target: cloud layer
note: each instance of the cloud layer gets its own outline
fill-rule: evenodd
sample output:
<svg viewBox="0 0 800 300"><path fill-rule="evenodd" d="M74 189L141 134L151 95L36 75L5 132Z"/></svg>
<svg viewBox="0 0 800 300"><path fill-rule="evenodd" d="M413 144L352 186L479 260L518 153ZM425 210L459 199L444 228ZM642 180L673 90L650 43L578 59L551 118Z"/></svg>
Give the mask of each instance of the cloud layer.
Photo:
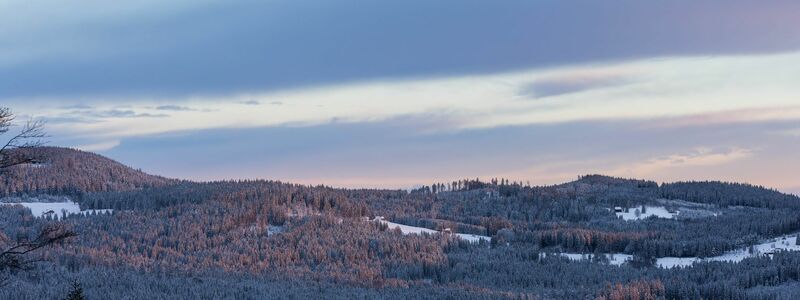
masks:
<svg viewBox="0 0 800 300"><path fill-rule="evenodd" d="M403 81L379 81L278 92L244 93L210 97L182 97L153 99L149 101L133 98L111 102L91 98L60 107L21 102L17 107L51 120L52 127L60 133L110 139L178 131L221 128L246 128L270 126L307 126L331 123L377 122L402 117L414 117L428 122L420 131L454 131L467 129L597 120L661 118L653 126L683 126L783 120L797 120L800 116L800 87L795 82L800 69L800 53L753 56L723 56L712 58L691 57L642 60L613 64L583 65L476 76L465 76ZM520 91L530 90L533 85L533 93L548 93L547 97L535 99Z"/></svg>
<svg viewBox="0 0 800 300"><path fill-rule="evenodd" d="M229 94L243 92L258 92L376 80L463 76L605 61L620 61L650 57L771 53L796 50L800 47L800 4L796 1L658 1L623 0L612 3L593 1L437 1L411 0L392 3L348 0L317 2L291 1L139 1L133 4L93 1L79 5L53 1L14 1L0 3L0 68L0 98L60 99L64 97L103 96L108 102L120 96L150 97Z"/></svg>
<svg viewBox="0 0 800 300"><path fill-rule="evenodd" d="M557 183L588 172L666 180L717 179L752 182L794 191L800 186L792 171L800 167L797 157L800 122L800 18L800 1L616 1L432 1L414 0L391 3L342 0L321 2L286 1L138 1L134 3L91 1L76 5L53 1L15 1L0 2L0 102L24 117L44 118L55 143L100 152L155 173L194 179L259 177L350 186L406 187L435 180L501 176L538 183Z"/></svg>

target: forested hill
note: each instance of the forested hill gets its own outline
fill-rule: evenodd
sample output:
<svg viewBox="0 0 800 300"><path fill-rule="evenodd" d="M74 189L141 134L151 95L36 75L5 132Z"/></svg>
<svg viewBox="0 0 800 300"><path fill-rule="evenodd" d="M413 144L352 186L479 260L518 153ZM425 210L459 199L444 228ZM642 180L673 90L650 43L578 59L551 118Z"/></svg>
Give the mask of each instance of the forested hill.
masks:
<svg viewBox="0 0 800 300"><path fill-rule="evenodd" d="M95 154L60 148L43 148L45 163L14 168L0 178L3 193L35 192L69 196L88 213L36 218L26 205L0 205L0 250L16 239L30 239L41 227L60 221L80 234L70 242L42 250L43 261L29 272L7 274L10 284L0 291L0 299L62 299L72 279L81 283L89 299L284 299L289 298L376 299L799 299L800 291L800 198L752 185L717 182L684 182L660 185L651 181L588 175L560 185L534 186L501 179L482 181L475 179L436 183L411 190L346 189L259 180L204 182L182 181L147 175ZM739 257L739 261L725 261L727 257Z"/></svg>
<svg viewBox="0 0 800 300"><path fill-rule="evenodd" d="M33 151L37 157L42 157L41 163L19 165L3 171L0 175L0 195L4 196L22 194L65 194L69 195L94 192L115 191L124 191L161 186L179 182L176 180L147 174L124 165L108 158L92 153L68 148L50 147L39 147L41 148L17 150L15 151Z"/></svg>
<svg viewBox="0 0 800 300"><path fill-rule="evenodd" d="M754 185L738 183L729 183L714 181L705 181L701 182L678 182L661 185L661 192L663 197L672 199L679 198L694 202L715 204L725 206L747 206L773 208L789 205L800 201L797 196L783 193L776 190Z"/></svg>
<svg viewBox="0 0 800 300"><path fill-rule="evenodd" d="M683 181L660 184L653 181L619 178L602 175L581 175L578 180L558 185L563 190L572 190L579 196L587 196L618 199L634 197L684 200L696 203L712 204L724 207L731 206L743 206L767 208L775 208L791 206L800 204L800 197L790 194L783 193L777 190L751 184L719 181Z"/></svg>

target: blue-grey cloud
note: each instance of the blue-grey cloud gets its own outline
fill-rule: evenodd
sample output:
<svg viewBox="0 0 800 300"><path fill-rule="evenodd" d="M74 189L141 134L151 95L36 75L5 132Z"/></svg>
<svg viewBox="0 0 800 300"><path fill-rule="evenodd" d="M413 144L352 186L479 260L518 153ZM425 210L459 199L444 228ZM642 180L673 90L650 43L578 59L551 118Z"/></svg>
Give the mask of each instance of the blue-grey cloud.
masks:
<svg viewBox="0 0 800 300"><path fill-rule="evenodd" d="M116 109L109 109L111 110L91 111L74 112L71 114L78 115L83 115L98 118L153 118L168 117L168 114L160 114L142 113L138 113L132 110Z"/></svg>
<svg viewBox="0 0 800 300"><path fill-rule="evenodd" d="M103 119L112 118L165 118L170 116L168 114L158 113L159 114L138 112L129 109L125 109L121 107L112 109L102 110L95 110L90 108L86 109L73 110L55 115L47 116L42 118L45 122L52 124L63 124L96 123Z"/></svg>
<svg viewBox="0 0 800 300"><path fill-rule="evenodd" d="M588 62L662 56L731 54L796 50L800 47L800 2L794 1L648 1L628 0L611 2L601 1L434 1L416 0L392 2L352 0L313 2L287 1L227 1L187 8L152 9L111 20L94 20L95 15L86 13L86 21L68 28L48 23L51 18L28 18L41 30L11 34L0 47L0 53L25 53L25 58L0 63L0 99L39 96L128 95L142 96L187 95L259 91L378 79L485 73Z"/></svg>
<svg viewBox="0 0 800 300"><path fill-rule="evenodd" d="M162 105L155 107L156 110L171 111L194 111L197 110L190 107L177 105L176 105Z"/></svg>
<svg viewBox="0 0 800 300"><path fill-rule="evenodd" d="M527 85L519 92L523 95L537 99L556 96L602 88L614 87L630 83L636 81L632 78L621 76L603 76L601 77L588 77L566 78L551 78L538 80Z"/></svg>
<svg viewBox="0 0 800 300"><path fill-rule="evenodd" d="M94 123L99 121L96 119L80 115L70 114L62 114L64 115L50 116L42 118L47 124L52 125L65 124L70 125L79 124Z"/></svg>
<svg viewBox="0 0 800 300"><path fill-rule="evenodd" d="M75 104L71 105L68 105L60 107L63 109L79 109L83 110L92 109L93 107L89 105L83 104Z"/></svg>

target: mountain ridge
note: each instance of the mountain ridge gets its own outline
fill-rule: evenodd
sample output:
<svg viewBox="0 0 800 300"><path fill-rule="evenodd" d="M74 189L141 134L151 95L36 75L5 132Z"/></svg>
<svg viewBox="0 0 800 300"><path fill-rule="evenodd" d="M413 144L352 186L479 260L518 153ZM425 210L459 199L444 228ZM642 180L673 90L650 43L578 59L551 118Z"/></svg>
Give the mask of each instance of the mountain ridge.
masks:
<svg viewBox="0 0 800 300"><path fill-rule="evenodd" d="M14 151L32 151L44 158L43 163L15 166L0 173L0 196L7 196L25 194L67 194L72 195L99 192L116 192L166 186L183 182L206 183L237 181L231 180L196 181L170 178L147 173L97 153L70 148L49 146L29 149L19 149ZM662 195L667 198L678 198L679 193L686 198L695 188L703 188L749 190L773 194L773 198L795 198L800 200L798 195L763 186L744 183L713 180L665 182L660 184L652 180L632 178L625 178L599 174L578 175L578 179L554 185L554 187L573 188L581 185L598 186L632 186L643 188L668 189L672 192ZM482 186L489 186L490 182L475 181ZM357 188L351 188L347 190L364 190ZM259 181L257 178L245 181ZM389 191L395 189L376 189Z"/></svg>

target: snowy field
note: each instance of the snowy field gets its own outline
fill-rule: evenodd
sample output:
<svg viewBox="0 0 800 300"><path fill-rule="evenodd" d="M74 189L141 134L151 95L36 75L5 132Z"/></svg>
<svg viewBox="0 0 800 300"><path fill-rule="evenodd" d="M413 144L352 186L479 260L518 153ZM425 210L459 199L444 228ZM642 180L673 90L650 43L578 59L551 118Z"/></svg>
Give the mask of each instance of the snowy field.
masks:
<svg viewBox="0 0 800 300"><path fill-rule="evenodd" d="M491 241L491 237L478 235L469 234L455 233L455 235L464 240L471 242L476 243L480 242L480 240L486 240L484 241L489 242Z"/></svg>
<svg viewBox="0 0 800 300"><path fill-rule="evenodd" d="M269 225L267 233L269 237L273 235L282 233L285 231L285 227L283 226L277 226Z"/></svg>
<svg viewBox="0 0 800 300"><path fill-rule="evenodd" d="M610 265L614 265L619 266L628 261L632 259L632 255L622 254L600 254L605 255L608 260ZM558 253L559 255L569 259L573 261L588 260L592 260L593 254L566 253ZM543 252L542 257L546 256Z"/></svg>
<svg viewBox="0 0 800 300"><path fill-rule="evenodd" d="M64 213L68 215L80 214L89 215L93 213L98 214L105 214L110 213L114 210L109 209L93 210L81 210L78 204L69 200L68 202L26 202L6 203L2 203L2 205L20 205L28 208L34 217L44 217L48 212L52 212L52 217L56 219L60 219Z"/></svg>
<svg viewBox="0 0 800 300"><path fill-rule="evenodd" d="M669 212L665 207L661 206L641 206L628 209L628 212L619 212L615 213L617 217L627 221L630 220L640 220L645 219L652 216L659 218L671 219L678 215L680 212L678 211L674 213Z"/></svg>
<svg viewBox="0 0 800 300"><path fill-rule="evenodd" d="M800 251L800 245L796 244L797 234L791 234L772 239L753 246L753 251L751 254L748 248L743 248L727 252L725 254L713 257L702 258L694 257L664 257L656 259L656 265L662 268L670 269L669 268L690 266L696 262L707 262L716 261L737 263L747 258L763 255L770 255L776 252L783 251ZM605 254L609 259L610 265L620 265L627 261L632 259L631 255L616 253L611 254ZM558 253L562 256L574 261L590 260L593 254L568 253Z"/></svg>
<svg viewBox="0 0 800 300"><path fill-rule="evenodd" d="M770 255L776 252L783 251L800 251L800 246L796 245L796 234L791 235L785 235L778 238L772 239L753 246L753 251L751 254L748 247L727 252L723 255L701 259L696 257L669 257L659 258L655 264L663 268L670 268L684 266L689 266L696 262L711 261L736 262L740 262L746 258L764 255Z"/></svg>
<svg viewBox="0 0 800 300"><path fill-rule="evenodd" d="M386 224L391 230L398 229L404 234L420 234L424 233L433 234L441 234L441 232L435 230L419 227L410 226L391 222L387 221L382 217L377 217L372 221L379 221L384 224ZM487 242L491 242L491 237L486 236L469 234L452 233L462 239L470 242L477 243L483 240Z"/></svg>

